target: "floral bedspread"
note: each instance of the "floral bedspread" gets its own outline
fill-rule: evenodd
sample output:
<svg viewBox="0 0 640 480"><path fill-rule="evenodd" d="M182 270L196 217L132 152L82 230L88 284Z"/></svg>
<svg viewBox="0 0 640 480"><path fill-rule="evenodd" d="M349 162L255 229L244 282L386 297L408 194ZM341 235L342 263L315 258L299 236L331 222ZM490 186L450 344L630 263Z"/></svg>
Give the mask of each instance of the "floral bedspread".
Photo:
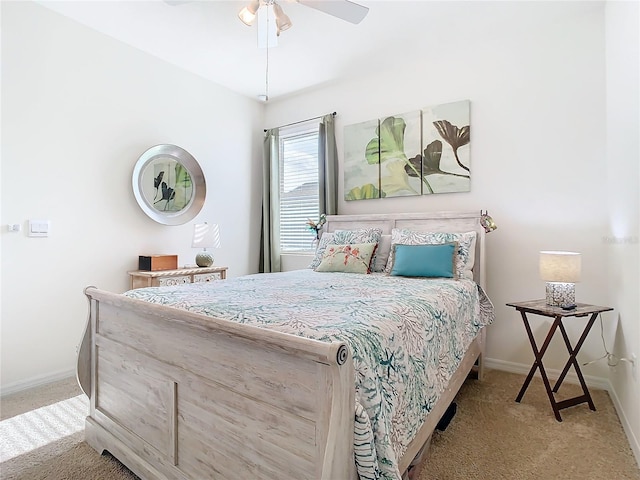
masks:
<svg viewBox="0 0 640 480"><path fill-rule="evenodd" d="M243 323L269 328L324 341L344 341L351 349L356 373L355 438L356 462L360 479L401 479L398 462L446 386L479 329L494 320L493 306L481 289L471 280L408 278L378 274L322 273L307 269L290 272L252 275L202 284L136 289L124 294L130 297Z"/></svg>

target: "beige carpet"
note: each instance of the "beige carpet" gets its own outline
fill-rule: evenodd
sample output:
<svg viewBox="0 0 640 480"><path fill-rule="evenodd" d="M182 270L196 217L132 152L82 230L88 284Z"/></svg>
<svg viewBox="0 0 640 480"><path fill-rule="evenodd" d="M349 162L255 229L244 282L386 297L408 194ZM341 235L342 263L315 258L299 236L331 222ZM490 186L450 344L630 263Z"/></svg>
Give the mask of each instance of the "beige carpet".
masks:
<svg viewBox="0 0 640 480"><path fill-rule="evenodd" d="M585 404L561 411L564 422L556 423L541 381L534 379L521 404L513 402L525 377L498 371L488 371L484 382L468 380L457 397L458 412L445 432L437 432L434 436L429 456L420 475L419 480L523 479L590 480L640 480L640 473L608 394L603 391L591 390L598 411L592 413ZM86 398L80 395L74 380L67 380L3 398L0 407L1 420L0 427L0 479L5 480L128 480L137 478L108 455L100 456L83 442L82 415L69 406L86 408ZM42 446L32 439L23 448L28 451L15 453L13 434L6 434L15 425L29 424L36 432L51 430L49 416L65 424L66 432L77 430ZM561 390L565 397L577 394L580 388L566 383ZM24 435L28 429L21 425L18 434Z"/></svg>
<svg viewBox="0 0 640 480"><path fill-rule="evenodd" d="M556 421L541 379L534 378L520 404L514 401L524 381L524 376L497 371L489 369L483 382L467 380L457 397L458 411L446 431L434 435L429 456L419 480L488 479L530 480L537 479L572 480L640 480L640 471L607 391L589 389L597 410L592 412L585 403L561 411L562 422ZM580 386L564 383L560 389L559 398L569 398L581 394Z"/></svg>

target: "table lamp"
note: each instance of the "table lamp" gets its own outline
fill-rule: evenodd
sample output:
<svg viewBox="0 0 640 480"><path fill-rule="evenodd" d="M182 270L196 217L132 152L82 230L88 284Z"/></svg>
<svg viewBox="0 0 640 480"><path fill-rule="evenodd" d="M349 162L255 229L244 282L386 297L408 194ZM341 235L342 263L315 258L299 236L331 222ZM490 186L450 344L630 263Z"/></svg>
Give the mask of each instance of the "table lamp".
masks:
<svg viewBox="0 0 640 480"><path fill-rule="evenodd" d="M194 231L193 235L192 248L200 248L204 249L195 256L196 264L200 267L208 267L213 265L214 259L212 255L207 250L207 248L221 248L219 226L216 224L205 223L194 224Z"/></svg>
<svg viewBox="0 0 640 480"><path fill-rule="evenodd" d="M539 264L540 276L542 280L546 281L546 303L551 306L568 307L575 305L575 283L580 281L581 267L581 253L558 251L541 251Z"/></svg>

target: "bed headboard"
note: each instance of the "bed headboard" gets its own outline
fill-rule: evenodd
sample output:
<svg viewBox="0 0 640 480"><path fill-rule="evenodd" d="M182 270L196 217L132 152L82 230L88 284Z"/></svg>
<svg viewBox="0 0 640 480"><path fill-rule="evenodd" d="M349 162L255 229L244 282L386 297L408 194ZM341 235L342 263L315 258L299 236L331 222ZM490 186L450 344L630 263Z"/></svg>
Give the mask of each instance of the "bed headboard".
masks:
<svg viewBox="0 0 640 480"><path fill-rule="evenodd" d="M473 273L475 282L485 289L485 231L480 222L480 210L473 212L439 212L384 214L327 215L327 221L323 228L323 232L333 232L337 230L346 230L360 228L381 228L383 234L391 234L392 228L404 228L421 232L443 232L460 233L472 231L476 231L477 235Z"/></svg>

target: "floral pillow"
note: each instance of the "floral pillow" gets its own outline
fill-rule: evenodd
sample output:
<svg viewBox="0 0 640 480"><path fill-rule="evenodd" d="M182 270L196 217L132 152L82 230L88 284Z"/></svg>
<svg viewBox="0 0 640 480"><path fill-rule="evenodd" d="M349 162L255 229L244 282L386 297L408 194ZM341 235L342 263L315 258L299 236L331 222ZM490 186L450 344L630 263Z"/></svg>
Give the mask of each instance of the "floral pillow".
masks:
<svg viewBox="0 0 640 480"><path fill-rule="evenodd" d="M338 230L332 233L325 232L321 237L314 258L309 266L312 269L316 269L323 259L323 255L326 248L329 244L342 245L362 243L379 243L383 231L379 228L370 228L368 229L342 230ZM373 261L375 262L375 253Z"/></svg>
<svg viewBox="0 0 640 480"><path fill-rule="evenodd" d="M458 244L455 263L455 277L473 279L473 274L472 270L475 260L475 253L476 231L461 233L429 232L418 232L405 229L398 229L394 228L392 231L392 237L391 241L392 245L398 244L411 245L438 244L442 244L454 242ZM394 250L392 247L384 273L390 273L393 267L394 255Z"/></svg>
<svg viewBox="0 0 640 480"><path fill-rule="evenodd" d="M361 244L349 244L343 245L329 244L325 250L321 262L315 270L318 272L335 272L370 274L370 267L373 255L378 243L363 243Z"/></svg>

